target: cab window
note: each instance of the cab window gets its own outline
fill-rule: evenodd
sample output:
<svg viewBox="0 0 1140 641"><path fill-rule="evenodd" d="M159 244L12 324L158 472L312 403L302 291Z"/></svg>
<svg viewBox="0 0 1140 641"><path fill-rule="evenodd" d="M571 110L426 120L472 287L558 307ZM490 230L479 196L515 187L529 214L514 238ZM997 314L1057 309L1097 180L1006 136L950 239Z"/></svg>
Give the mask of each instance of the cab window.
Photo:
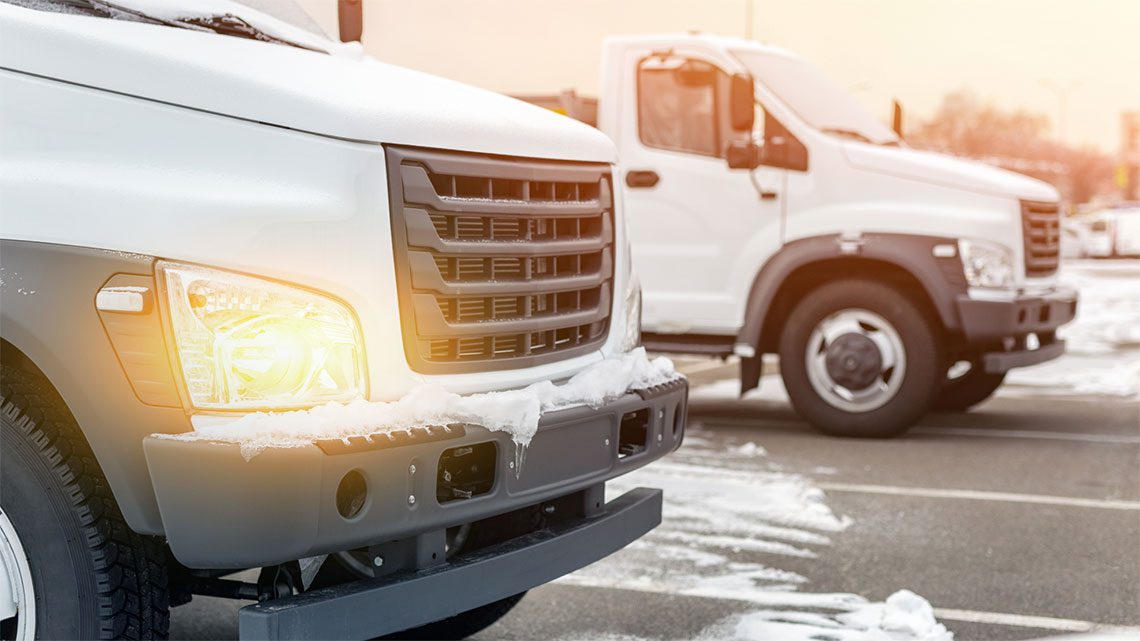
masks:
<svg viewBox="0 0 1140 641"><path fill-rule="evenodd" d="M675 60L646 59L638 68L638 109L639 133L642 143L650 147L717 157L721 156L720 113L718 107L728 80L728 75L709 63L691 59Z"/></svg>

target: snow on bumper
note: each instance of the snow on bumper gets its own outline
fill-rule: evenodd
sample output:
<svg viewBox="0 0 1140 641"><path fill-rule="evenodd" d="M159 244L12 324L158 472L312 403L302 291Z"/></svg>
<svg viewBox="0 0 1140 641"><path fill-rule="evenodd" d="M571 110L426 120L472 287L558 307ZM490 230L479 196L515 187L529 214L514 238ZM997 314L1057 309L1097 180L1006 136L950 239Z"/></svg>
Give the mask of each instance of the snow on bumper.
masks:
<svg viewBox="0 0 1140 641"><path fill-rule="evenodd" d="M175 439L154 435L144 440L144 448L165 532L175 557L190 567L254 567L415 536L537 504L587 489L642 466L678 448L683 437L688 386L684 378L672 376L657 384L606 399L595 407L580 405L544 412L536 422L521 470L516 463L517 434L469 424L450 438L408 438L392 446L380 447L351 438L343 448L323 448L312 442L268 448L247 461L242 454L243 443L202 439ZM442 482L441 457L447 450L486 443L494 443L494 482L487 492L469 499L440 502L436 495ZM347 518L338 510L336 494L343 479L353 471L364 477L367 494L359 513ZM631 430L640 439L639 448L627 448L630 416L645 428Z"/></svg>

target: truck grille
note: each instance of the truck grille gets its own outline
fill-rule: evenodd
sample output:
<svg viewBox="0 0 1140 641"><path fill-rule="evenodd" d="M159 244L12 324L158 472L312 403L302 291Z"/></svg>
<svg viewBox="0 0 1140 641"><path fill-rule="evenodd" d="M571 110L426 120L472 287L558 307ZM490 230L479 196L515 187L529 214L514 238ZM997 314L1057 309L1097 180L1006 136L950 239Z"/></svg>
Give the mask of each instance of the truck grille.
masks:
<svg viewBox="0 0 1140 641"><path fill-rule="evenodd" d="M1060 258L1060 242L1061 242L1059 205L1055 203L1021 201L1025 260L1026 277L1044 277L1054 274L1058 269Z"/></svg>
<svg viewBox="0 0 1140 641"><path fill-rule="evenodd" d="M387 149L393 236L400 310L406 354L410 365L418 372L435 374L518 368L569 358L599 348L608 334L612 304L614 227L610 169L606 164L568 163L391 147Z"/></svg>

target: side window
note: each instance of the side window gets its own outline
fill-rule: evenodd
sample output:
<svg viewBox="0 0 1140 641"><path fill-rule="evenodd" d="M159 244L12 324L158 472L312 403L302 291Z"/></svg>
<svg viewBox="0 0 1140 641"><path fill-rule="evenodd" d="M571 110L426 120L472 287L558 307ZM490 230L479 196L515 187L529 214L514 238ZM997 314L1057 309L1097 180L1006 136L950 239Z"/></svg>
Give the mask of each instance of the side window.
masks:
<svg viewBox="0 0 1140 641"><path fill-rule="evenodd" d="M716 157L722 155L718 104L727 82L727 75L711 64L696 60L672 61L663 62L659 59L647 59L638 67L638 109L640 139L646 146Z"/></svg>

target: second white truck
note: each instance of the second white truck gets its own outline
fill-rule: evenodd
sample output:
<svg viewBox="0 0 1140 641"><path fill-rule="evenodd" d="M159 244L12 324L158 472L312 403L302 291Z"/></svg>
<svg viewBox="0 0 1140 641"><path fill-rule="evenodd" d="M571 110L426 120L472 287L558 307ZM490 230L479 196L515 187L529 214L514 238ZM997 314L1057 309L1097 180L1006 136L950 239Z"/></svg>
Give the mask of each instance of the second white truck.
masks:
<svg viewBox="0 0 1140 641"><path fill-rule="evenodd" d="M1054 359L1065 351L1055 331L1075 316L1077 293L1058 287L1061 230L1058 191L1041 181L976 163L911 148L806 60L785 50L742 39L704 35L615 37L605 43L601 97L595 102L565 97L532 100L596 124L618 147L634 255L642 273L644 342L651 350L741 357L742 392L758 386L763 354L778 354L783 380L794 407L818 429L835 435L884 437L900 434L929 409L963 410L991 396L1010 369Z"/></svg>

